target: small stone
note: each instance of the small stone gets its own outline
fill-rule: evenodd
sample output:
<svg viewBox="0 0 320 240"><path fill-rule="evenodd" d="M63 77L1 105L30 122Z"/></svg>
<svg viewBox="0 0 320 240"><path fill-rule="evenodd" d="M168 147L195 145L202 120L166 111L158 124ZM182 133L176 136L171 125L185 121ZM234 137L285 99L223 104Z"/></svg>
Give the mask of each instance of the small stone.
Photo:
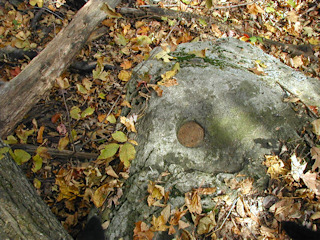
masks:
<svg viewBox="0 0 320 240"><path fill-rule="evenodd" d="M179 142L184 146L190 148L197 147L203 142L204 136L204 129L197 123L193 121L191 121L182 125L178 131L177 137Z"/></svg>

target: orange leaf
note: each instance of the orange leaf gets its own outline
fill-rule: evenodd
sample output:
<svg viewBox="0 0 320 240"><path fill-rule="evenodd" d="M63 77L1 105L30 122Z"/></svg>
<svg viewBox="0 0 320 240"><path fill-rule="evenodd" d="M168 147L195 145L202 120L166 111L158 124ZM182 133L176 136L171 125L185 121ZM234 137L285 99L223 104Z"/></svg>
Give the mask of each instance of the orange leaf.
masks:
<svg viewBox="0 0 320 240"><path fill-rule="evenodd" d="M60 113L57 113L51 117L51 119L52 123L56 123L59 119L61 115Z"/></svg>
<svg viewBox="0 0 320 240"><path fill-rule="evenodd" d="M152 240L154 236L154 234L149 228L145 222L140 221L136 223L135 222L134 234L134 238L132 239L137 240L143 239L146 240Z"/></svg>
<svg viewBox="0 0 320 240"><path fill-rule="evenodd" d="M37 138L37 142L40 143L44 142L43 141L43 132L45 128L44 126L41 126L38 132Z"/></svg>

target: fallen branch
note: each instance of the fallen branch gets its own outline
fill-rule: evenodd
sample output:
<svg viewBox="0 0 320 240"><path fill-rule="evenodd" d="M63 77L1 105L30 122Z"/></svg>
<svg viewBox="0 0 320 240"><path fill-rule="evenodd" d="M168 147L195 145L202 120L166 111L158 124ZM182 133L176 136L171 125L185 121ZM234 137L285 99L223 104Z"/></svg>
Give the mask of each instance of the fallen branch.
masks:
<svg viewBox="0 0 320 240"><path fill-rule="evenodd" d="M98 154L94 153L79 152L75 152L68 150L60 150L53 148L48 148L47 146L47 152L52 156L60 158L64 158L68 159L71 157L77 158L80 159L84 159L88 160L93 159L95 160L98 156ZM36 146L28 144L15 144L9 146L13 149L22 149L29 153L30 154L34 154L36 151L38 147L39 146Z"/></svg>
<svg viewBox="0 0 320 240"><path fill-rule="evenodd" d="M38 56L34 58L24 70L16 77L7 83L0 88L0 107L1 111L0 118L0 137L5 137L26 114L33 106L52 86L55 80L70 64L72 60L84 45L92 32L101 21L106 18L107 13L101 9L106 2L113 9L122 1L118 0L89 0L78 12L68 26L59 33Z"/></svg>

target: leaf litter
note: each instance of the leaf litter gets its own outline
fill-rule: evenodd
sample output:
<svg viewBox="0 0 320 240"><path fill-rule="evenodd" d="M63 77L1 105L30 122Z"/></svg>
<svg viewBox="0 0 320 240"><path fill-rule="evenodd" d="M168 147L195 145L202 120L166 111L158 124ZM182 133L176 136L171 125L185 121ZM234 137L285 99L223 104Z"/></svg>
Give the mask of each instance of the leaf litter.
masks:
<svg viewBox="0 0 320 240"><path fill-rule="evenodd" d="M166 62L173 61L168 45L173 51L179 43L203 40L214 40L221 37L232 36L248 42L275 56L288 65L310 76L319 77L319 24L319 5L313 1L258 1L241 5L243 1L201 1L194 0L174 2L168 1L159 2L159 6L165 8L171 4L175 10L197 13L201 16L213 16L219 23L208 22L205 18L188 20L184 19L125 19L106 5L106 9L112 17L103 21L101 27L108 27L107 33L86 45L77 56L77 60L83 61L94 60L97 64L91 73L74 73L68 70L56 80L56 85L48 96L41 100L16 129L5 141L10 144L41 144L32 155L23 149L7 150L22 168L39 193L73 236L80 230L79 222L83 222L93 203L96 207L117 205L122 193L121 187L129 175L130 162L135 156L134 145L139 144L129 137L131 132L136 132L135 123L139 116L120 116L124 106L130 108L130 104L125 99L125 87L132 74L133 67L150 57L150 51L156 46L164 45L163 50L154 57ZM271 180L268 188L263 194L255 192L252 179L234 179L227 182L230 188L239 190L238 196L234 197L221 194L214 198L216 205L211 211L204 210L201 203L201 195L215 193L215 188L199 188L185 194L185 204L178 209L174 209L167 203L171 192L161 187L161 182L149 182L147 204L163 209L159 216L154 216L150 222L136 222L133 239L152 239L157 232L165 231L172 235L180 231L183 239L194 239L203 235L213 239L223 236L228 239L244 239L248 238L283 239L284 235L279 229L279 222L285 220L305 219L316 224L319 220L320 170L319 121L315 120L301 131L301 138L296 142L283 143L280 154L265 156L265 164ZM40 51L64 27L69 23L76 11L67 7L64 1L29 0L15 6L8 2L0 6L0 31L1 35L0 44L4 47L11 45L19 49ZM141 87L148 89L146 100L152 88L161 97L161 86L175 86L179 81L174 76L180 70L178 66L163 75L159 84L149 84L150 76L141 76ZM25 58L14 62L7 60L1 69L2 81L8 81L17 75L31 59ZM50 154L52 148L75 151L95 153L97 157L83 161L70 155L62 158ZM313 106L305 106L297 98L290 103L300 106L304 112L312 111L316 116L319 110ZM263 64L256 62L256 67L249 70L258 75L264 75ZM43 5L53 12L45 11L35 24L32 20ZM223 27L228 23L241 28L245 31L227 30ZM138 0L136 6L150 4L146 1ZM194 233L187 230L191 224L196 228ZM106 64L116 67L111 70L104 69Z"/></svg>

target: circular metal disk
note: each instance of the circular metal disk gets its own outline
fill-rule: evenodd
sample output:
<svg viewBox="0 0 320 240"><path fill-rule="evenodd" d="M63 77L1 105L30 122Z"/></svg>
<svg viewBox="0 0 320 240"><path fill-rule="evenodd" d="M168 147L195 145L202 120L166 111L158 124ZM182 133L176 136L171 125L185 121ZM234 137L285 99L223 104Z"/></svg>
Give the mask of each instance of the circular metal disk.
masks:
<svg viewBox="0 0 320 240"><path fill-rule="evenodd" d="M190 148L199 146L202 142L204 138L204 129L197 123L193 121L191 121L182 125L178 131L177 136L178 140L183 146L188 147Z"/></svg>

